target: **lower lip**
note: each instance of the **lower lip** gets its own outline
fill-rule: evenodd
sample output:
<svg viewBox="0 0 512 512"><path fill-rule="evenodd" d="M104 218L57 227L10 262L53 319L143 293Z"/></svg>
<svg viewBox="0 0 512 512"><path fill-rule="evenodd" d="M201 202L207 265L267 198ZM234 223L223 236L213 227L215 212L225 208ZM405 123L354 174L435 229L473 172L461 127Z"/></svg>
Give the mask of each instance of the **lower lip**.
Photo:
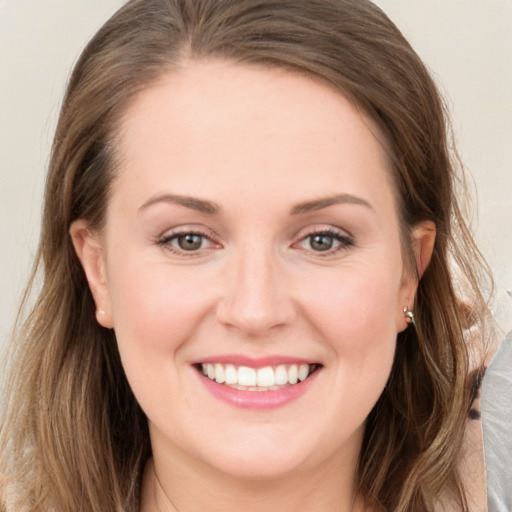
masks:
<svg viewBox="0 0 512 512"><path fill-rule="evenodd" d="M233 406L244 409L248 409L265 410L279 408L303 396L309 389L316 378L320 370L316 370L305 380L294 385L284 387L277 390L261 391L245 391L232 388L223 384L219 384L204 376L198 373L199 378L209 392L218 399Z"/></svg>

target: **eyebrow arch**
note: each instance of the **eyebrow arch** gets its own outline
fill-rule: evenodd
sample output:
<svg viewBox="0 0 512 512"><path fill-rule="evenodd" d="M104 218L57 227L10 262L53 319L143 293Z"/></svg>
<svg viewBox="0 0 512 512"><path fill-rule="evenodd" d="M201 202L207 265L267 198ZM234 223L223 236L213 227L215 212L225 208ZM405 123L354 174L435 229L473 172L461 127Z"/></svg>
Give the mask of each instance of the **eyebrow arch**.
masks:
<svg viewBox="0 0 512 512"><path fill-rule="evenodd" d="M172 203L204 213L209 214L217 214L221 208L216 203L209 201L187 196L171 194L163 194L151 198L142 205L139 209L139 213L152 205L161 202L168 203Z"/></svg>
<svg viewBox="0 0 512 512"><path fill-rule="evenodd" d="M337 204L350 204L361 205L373 210L373 208L367 200L350 194L343 193L321 199L300 203L292 207L290 214L293 215L301 214L319 210Z"/></svg>

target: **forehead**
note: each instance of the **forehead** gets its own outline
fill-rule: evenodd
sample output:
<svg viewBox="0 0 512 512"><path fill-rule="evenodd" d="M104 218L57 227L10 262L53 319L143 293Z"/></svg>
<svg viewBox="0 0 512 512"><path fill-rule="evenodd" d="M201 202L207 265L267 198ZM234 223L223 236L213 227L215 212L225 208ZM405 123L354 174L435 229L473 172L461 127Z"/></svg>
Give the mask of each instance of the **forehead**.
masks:
<svg viewBox="0 0 512 512"><path fill-rule="evenodd" d="M281 69L237 64L227 61L206 61L202 62L188 62L179 70L166 74L153 86L142 92L128 108L122 120L119 140L121 160L119 180L138 184L134 188L140 194L152 188L179 188L180 193L204 197L217 193L232 194L234 185L239 185L238 195L243 196L273 187L281 188L292 196L308 183L311 194L324 195L342 186L342 192L363 194L362 185L391 188L386 154L373 123L339 92L329 85L301 74ZM220 189L227 183L231 185L229 190Z"/></svg>

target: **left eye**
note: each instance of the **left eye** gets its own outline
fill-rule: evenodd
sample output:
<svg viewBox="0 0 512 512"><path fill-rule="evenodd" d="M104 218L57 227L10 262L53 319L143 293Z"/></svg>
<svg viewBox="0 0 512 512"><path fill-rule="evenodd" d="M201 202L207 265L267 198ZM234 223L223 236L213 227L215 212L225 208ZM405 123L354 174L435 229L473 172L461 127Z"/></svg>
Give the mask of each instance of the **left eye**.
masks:
<svg viewBox="0 0 512 512"><path fill-rule="evenodd" d="M337 233L326 231L324 232L317 232L304 237L299 244L301 248L319 253L324 252L331 252L354 245L350 237Z"/></svg>
<svg viewBox="0 0 512 512"><path fill-rule="evenodd" d="M307 237L310 246L313 250L318 251L327 251L331 249L335 243L335 240L333 236L325 233L321 233L319 234L311 235Z"/></svg>

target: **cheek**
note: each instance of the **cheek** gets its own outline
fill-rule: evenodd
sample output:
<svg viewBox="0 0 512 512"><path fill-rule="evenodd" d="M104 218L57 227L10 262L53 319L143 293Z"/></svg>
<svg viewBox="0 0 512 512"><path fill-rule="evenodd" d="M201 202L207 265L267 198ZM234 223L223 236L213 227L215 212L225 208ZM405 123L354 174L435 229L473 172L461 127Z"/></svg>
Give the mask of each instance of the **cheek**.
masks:
<svg viewBox="0 0 512 512"><path fill-rule="evenodd" d="M313 276L304 287L310 292L303 296L303 301L308 303L306 309L309 313L311 321L316 324L319 330L329 333L329 338L336 338L340 340L340 347L345 346L355 348L356 339L371 337L375 333L379 332L384 336L396 337L396 313L400 299L401 272L390 272L389 268L353 268L342 268L338 274L334 272L324 277ZM343 335L348 332L353 333L348 337Z"/></svg>
<svg viewBox="0 0 512 512"><path fill-rule="evenodd" d="M179 407L184 407L183 373L189 367L182 364L185 351L181 350L182 346L189 344L196 334L195 330L209 312L208 298L196 286L199 282L184 277L182 272L175 275L164 265L138 265L136 273L125 260L122 266L118 266L110 275L110 283L115 333L124 370L128 381L139 403L147 415L154 420L167 424L167 413Z"/></svg>
<svg viewBox="0 0 512 512"><path fill-rule="evenodd" d="M307 303L305 310L311 323L327 345L339 369L340 385L346 385L348 381L358 385L360 390L366 389L370 397L370 401L378 397L389 376L394 356L397 336L396 313L400 298L401 271L390 272L391 269L375 266L362 268L344 268L337 277L326 280L312 278L308 285L310 292L304 299Z"/></svg>
<svg viewBox="0 0 512 512"><path fill-rule="evenodd" d="M136 361L138 357L142 365L144 360L161 365L163 355L173 355L185 341L191 337L195 328L209 309L209 299L199 286L202 276L188 276L180 269L172 271L165 264L155 265L151 263L134 266L125 261L122 265L117 265L110 275L109 281L114 319L114 327L123 359L132 356Z"/></svg>

